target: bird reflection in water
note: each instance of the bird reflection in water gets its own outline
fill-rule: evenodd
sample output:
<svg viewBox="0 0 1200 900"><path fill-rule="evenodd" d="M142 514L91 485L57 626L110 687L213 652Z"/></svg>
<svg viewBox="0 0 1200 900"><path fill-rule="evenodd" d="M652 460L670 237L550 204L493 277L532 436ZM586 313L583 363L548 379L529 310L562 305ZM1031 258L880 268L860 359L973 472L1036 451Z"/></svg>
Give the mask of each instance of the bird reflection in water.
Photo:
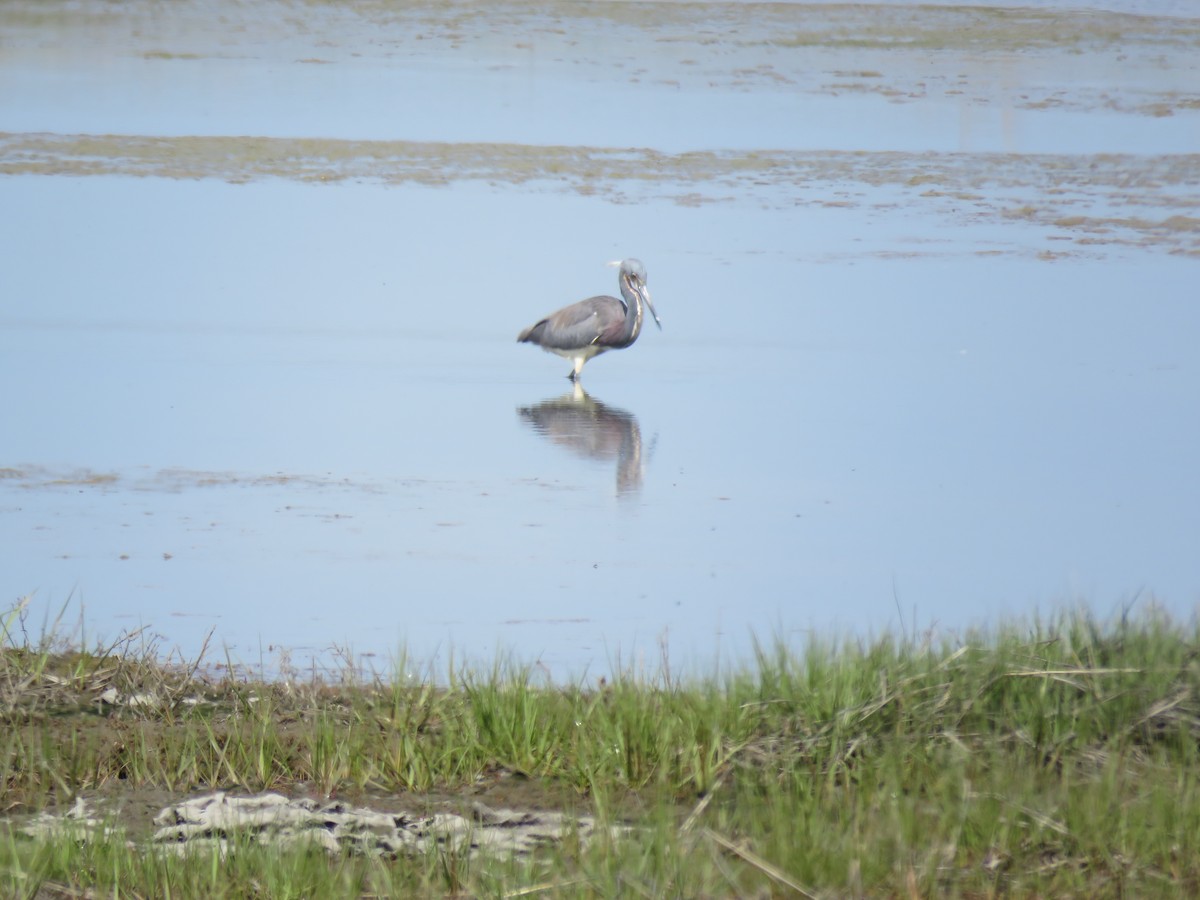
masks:
<svg viewBox="0 0 1200 900"><path fill-rule="evenodd" d="M535 431L583 458L605 461L616 460L616 486L618 495L638 492L642 483L643 440L636 417L630 412L610 406L592 398L577 381L572 390L560 397L546 400L532 406L518 408L519 414Z"/></svg>

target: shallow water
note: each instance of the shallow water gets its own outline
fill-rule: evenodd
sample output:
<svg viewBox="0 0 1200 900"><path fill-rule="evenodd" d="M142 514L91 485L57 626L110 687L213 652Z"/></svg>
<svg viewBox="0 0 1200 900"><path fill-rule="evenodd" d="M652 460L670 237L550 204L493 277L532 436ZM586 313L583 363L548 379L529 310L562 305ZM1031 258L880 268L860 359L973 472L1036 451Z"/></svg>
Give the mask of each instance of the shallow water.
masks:
<svg viewBox="0 0 1200 900"><path fill-rule="evenodd" d="M1116 13L979 11L790 6L705 5L706 25L681 21L674 5L582 6L412 9L402 23L382 6L279 5L280 16L201 6L6 6L0 89L0 242L6 253L0 311L0 377L7 386L0 498L0 550L10 599L32 593L44 613L82 604L90 635L143 626L187 657L208 634L236 661L277 671L337 648L383 666L403 646L421 663L512 653L559 676L657 660L664 644L675 666L745 659L752 634L802 641L808 630L956 629L1083 599L1103 614L1138 597L1190 616L1200 596L1194 551L1200 531L1196 276L1200 243L1200 105L1195 88L1200 21L1167 7L1113 23ZM606 259L642 257L664 328L587 365L584 396L572 395L564 361L513 342L517 330L559 305L616 287Z"/></svg>

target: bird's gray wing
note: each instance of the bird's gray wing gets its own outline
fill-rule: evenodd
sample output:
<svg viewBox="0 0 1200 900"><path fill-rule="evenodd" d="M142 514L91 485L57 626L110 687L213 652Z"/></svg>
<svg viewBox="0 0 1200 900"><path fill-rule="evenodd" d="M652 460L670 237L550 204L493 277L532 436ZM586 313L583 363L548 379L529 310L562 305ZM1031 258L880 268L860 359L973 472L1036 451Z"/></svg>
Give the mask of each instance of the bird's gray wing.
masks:
<svg viewBox="0 0 1200 900"><path fill-rule="evenodd" d="M597 296L575 303L552 314L525 331L517 340L524 341L533 341L547 348L569 350L585 347L595 342L615 322L624 320L623 304L611 297Z"/></svg>

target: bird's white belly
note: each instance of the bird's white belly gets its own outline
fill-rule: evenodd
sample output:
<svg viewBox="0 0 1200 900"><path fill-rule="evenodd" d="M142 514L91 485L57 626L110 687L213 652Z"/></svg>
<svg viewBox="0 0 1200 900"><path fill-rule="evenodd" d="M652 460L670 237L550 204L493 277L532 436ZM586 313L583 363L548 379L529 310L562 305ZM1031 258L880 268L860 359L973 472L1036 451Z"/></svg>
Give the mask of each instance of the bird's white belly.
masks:
<svg viewBox="0 0 1200 900"><path fill-rule="evenodd" d="M546 347L542 348L548 351L569 360L577 360L581 359L585 362L604 352L610 348L593 344L581 347L569 349Z"/></svg>

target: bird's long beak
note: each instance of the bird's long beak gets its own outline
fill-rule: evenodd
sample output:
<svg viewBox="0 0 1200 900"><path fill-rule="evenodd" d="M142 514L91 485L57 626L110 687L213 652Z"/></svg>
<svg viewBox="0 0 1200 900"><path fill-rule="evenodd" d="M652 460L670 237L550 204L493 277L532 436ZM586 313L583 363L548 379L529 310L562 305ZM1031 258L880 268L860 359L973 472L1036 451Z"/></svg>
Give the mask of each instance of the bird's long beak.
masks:
<svg viewBox="0 0 1200 900"><path fill-rule="evenodd" d="M644 285L640 285L635 288L639 293L652 316L660 331L662 328L661 322L651 302L649 288Z"/></svg>

